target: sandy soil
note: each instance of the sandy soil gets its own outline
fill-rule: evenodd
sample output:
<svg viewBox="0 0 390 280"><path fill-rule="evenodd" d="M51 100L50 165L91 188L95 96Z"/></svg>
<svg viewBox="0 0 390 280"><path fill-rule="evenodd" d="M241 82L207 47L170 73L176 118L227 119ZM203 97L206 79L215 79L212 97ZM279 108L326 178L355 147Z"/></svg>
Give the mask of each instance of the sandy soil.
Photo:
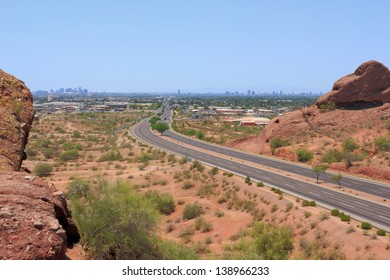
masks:
<svg viewBox="0 0 390 280"><path fill-rule="evenodd" d="M177 204L175 212L171 215L162 217L159 227L159 232L163 238L183 243L199 252L203 259L219 259L223 253L224 246L236 242L240 233L250 228L253 222L253 215L237 203L231 204L229 200L221 203L221 198L228 194L235 195L242 204L252 202L254 208L264 211L263 221L274 224L290 226L294 234L294 249L290 257L291 259L310 258L382 259L390 259L390 245L388 236L382 237L375 235L376 229L362 231L359 227L361 222L353 221L347 223L341 222L339 218L330 216L329 211L320 207L301 207L301 201L287 194L277 195L267 187L259 188L254 184L250 186L240 176L226 177L220 171L214 176L208 174L209 166L202 172L190 170L191 163L179 164L177 156L174 163L168 161L167 157L149 161L148 165L140 171L139 164L135 159L141 154L151 152L148 148L134 142L124 131L114 142L124 161L98 162L99 157L107 152L102 141L93 142L91 147L85 138L75 140L86 148L80 151L81 157L61 165L57 164L51 176L46 179L52 181L58 189L65 191L70 179L77 177L92 179L98 174L103 174L114 181L120 178L140 187L141 192L154 189L162 193L169 193L173 195ZM61 138L72 140L71 133L76 129L84 134L103 138L109 137L97 132L93 132L90 127L71 119L65 120L63 116L51 116L34 125L41 133L31 133L38 136L31 138L29 145L33 146L40 138L53 134L57 140ZM197 231L188 239L180 237L183 230L195 226L195 219L184 221L182 217L182 210L188 203L199 202L205 211L203 215L204 220L212 224L212 229L208 232ZM88 254L77 245L68 249L68 258L73 259L86 259ZM27 160L24 165L32 170L37 162L44 160L56 164L56 160L46 160L39 153L38 160ZM206 196L201 196L197 193L207 184L214 184L213 192ZM306 242L318 243L314 254L304 253ZM56 125L66 128L67 134L60 134L55 131ZM184 181L192 182L193 188L183 189ZM132 148L119 148L124 144L131 144ZM189 179L181 179L184 173L188 175ZM224 213L219 218L215 212ZM168 226L173 226L173 230L167 231ZM199 244L203 245L201 250Z"/></svg>

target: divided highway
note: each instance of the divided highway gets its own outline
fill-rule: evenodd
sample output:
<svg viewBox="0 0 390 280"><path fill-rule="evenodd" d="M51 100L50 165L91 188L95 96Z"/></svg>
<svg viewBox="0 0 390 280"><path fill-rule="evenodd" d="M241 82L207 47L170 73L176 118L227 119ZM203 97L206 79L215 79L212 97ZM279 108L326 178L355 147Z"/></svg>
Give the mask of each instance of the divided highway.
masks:
<svg viewBox="0 0 390 280"><path fill-rule="evenodd" d="M386 206L358 198L357 197L321 187L316 185L274 173L230 160L210 155L206 153L182 146L173 142L166 140L162 137L156 135L150 131L148 120L144 120L132 128L132 134L141 141L153 146L184 156L188 156L193 159L201 161L244 176L248 176L258 181L262 181L266 184L280 188L287 192L309 200L313 200L322 205L329 208L337 208L347 213L360 220L366 220L381 228L390 231L390 208ZM170 116L164 113L163 117L169 120ZM214 152L219 152L214 149L217 146L212 146ZM276 167L285 170L284 167Z"/></svg>
<svg viewBox="0 0 390 280"><path fill-rule="evenodd" d="M211 144L193 139L179 134L172 131L165 131L164 135L178 141L195 147L232 157L281 170L295 174L311 178L315 177L314 173L311 168L281 160L271 158L247 153ZM355 177L343 176L341 183L345 187L370 194L388 199L390 199L390 185L384 183L367 180ZM320 179L325 182L334 183L334 182L331 178L332 174L326 173L321 175ZM167 107L162 118L171 119L171 112Z"/></svg>

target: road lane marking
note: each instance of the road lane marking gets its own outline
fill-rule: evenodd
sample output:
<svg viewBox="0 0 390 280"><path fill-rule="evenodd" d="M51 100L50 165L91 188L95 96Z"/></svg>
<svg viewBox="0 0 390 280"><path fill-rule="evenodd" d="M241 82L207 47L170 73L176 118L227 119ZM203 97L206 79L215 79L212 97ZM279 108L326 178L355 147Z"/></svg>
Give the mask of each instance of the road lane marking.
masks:
<svg viewBox="0 0 390 280"><path fill-rule="evenodd" d="M378 215L378 216L388 220L390 220L390 218L380 215Z"/></svg>
<svg viewBox="0 0 390 280"><path fill-rule="evenodd" d="M355 207L351 205L346 203L340 202L340 204L342 204L352 208L356 208Z"/></svg>
<svg viewBox="0 0 390 280"><path fill-rule="evenodd" d="M355 203L363 206L368 207L368 205L364 203L358 202L356 201Z"/></svg>

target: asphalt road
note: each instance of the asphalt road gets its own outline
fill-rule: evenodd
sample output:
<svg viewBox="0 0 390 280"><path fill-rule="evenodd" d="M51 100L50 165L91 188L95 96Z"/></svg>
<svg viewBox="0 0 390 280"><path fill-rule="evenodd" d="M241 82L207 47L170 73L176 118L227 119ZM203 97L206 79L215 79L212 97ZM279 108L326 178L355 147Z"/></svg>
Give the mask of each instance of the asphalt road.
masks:
<svg viewBox="0 0 390 280"><path fill-rule="evenodd" d="M186 137L172 131L165 131L164 135L180 142L196 147L232 157L281 170L295 174L311 178L315 178L315 174L310 167L303 166L299 164L296 164L285 161L247 153L211 144ZM342 186L348 188L363 192L388 199L390 199L390 185L384 183L367 180L351 176L343 176L341 182ZM331 178L333 174L328 172L320 175L320 181L332 183L336 183ZM166 109L161 118L167 118L167 121L171 119L171 111Z"/></svg>
<svg viewBox="0 0 390 280"><path fill-rule="evenodd" d="M201 161L244 176L248 176L254 180L261 181L268 185L280 188L284 191L309 200L314 200L319 204L329 208L337 208L358 219L363 221L365 220L369 221L374 225L390 231L390 208L386 206L369 201L334 190L323 188L317 185L295 179L257 168L227 159L221 158L174 143L154 134L150 130L148 120L144 120L132 128L133 135L142 141L151 145L183 156L187 156L192 159ZM162 116L162 118L170 116Z"/></svg>

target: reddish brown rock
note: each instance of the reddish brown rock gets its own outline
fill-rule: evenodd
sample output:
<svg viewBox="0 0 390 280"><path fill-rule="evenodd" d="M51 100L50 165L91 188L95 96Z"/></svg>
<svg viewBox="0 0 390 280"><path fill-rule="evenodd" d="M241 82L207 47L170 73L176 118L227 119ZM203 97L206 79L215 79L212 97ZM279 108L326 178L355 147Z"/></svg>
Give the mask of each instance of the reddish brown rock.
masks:
<svg viewBox="0 0 390 280"><path fill-rule="evenodd" d="M71 219L64 195L52 185L27 173L19 172L24 156L24 150L32 123L34 114L32 103L32 95L24 83L0 70L0 259L61 259L65 258L66 245L79 241L78 229Z"/></svg>
<svg viewBox="0 0 390 280"><path fill-rule="evenodd" d="M32 95L30 91L23 82L1 70L0 71L0 170L19 171L21 167L22 162L25 158L24 149L28 139L29 131L31 127L34 115L34 111L32 103Z"/></svg>
<svg viewBox="0 0 390 280"><path fill-rule="evenodd" d="M38 178L31 178L31 176L21 172L10 172L0 171L0 259L61 259L65 258L66 244L77 242L79 238L76 227L70 218L70 214L67 208L63 195L60 195L54 186Z"/></svg>
<svg viewBox="0 0 390 280"><path fill-rule="evenodd" d="M377 104L380 105L390 102L390 72L388 68L379 62L371 60L362 64L357 68L355 72L340 79L334 83L332 90L328 93L322 96L317 100L316 105L321 106L322 104L333 103L339 106L359 105L359 103Z"/></svg>

